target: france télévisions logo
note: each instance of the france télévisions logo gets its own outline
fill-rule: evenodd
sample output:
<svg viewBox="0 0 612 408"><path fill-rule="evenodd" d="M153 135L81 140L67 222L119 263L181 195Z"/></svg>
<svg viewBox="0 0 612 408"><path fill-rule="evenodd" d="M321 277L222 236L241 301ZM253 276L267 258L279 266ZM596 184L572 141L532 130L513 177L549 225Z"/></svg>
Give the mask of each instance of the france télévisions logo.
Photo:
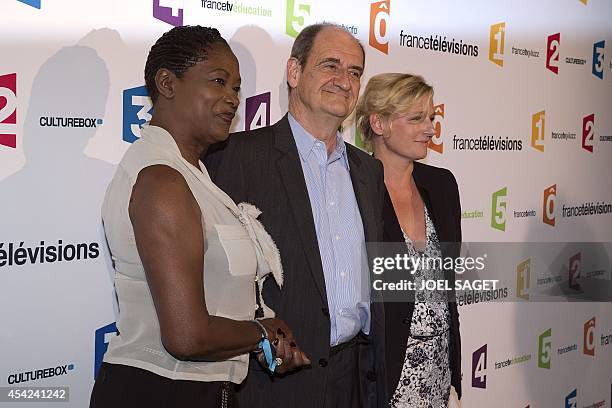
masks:
<svg viewBox="0 0 612 408"><path fill-rule="evenodd" d="M491 224L491 227L500 231L505 231L506 226L507 214L507 186L497 191L492 194Z"/></svg>
<svg viewBox="0 0 612 408"><path fill-rule="evenodd" d="M489 60L498 66L503 67L504 60L505 40L505 22L501 22L490 26L490 35L489 56Z"/></svg>
<svg viewBox="0 0 612 408"><path fill-rule="evenodd" d="M516 268L517 276L517 287L516 291L517 297L521 298L525 300L529 300L530 279L531 273L531 257L518 264Z"/></svg>
<svg viewBox="0 0 612 408"><path fill-rule="evenodd" d="M544 190L543 197L543 206L542 217L542 222L553 227L555 226L556 214L556 209L555 205L556 197L556 192L557 188L555 183L554 185L548 187Z"/></svg>
<svg viewBox="0 0 612 408"><path fill-rule="evenodd" d="M12 73L10 74L0 75L0 145L12 148L16 148L17 126L16 122L17 114L17 96L16 98L17 89L16 85L17 79L17 73Z"/></svg>
<svg viewBox="0 0 612 408"><path fill-rule="evenodd" d="M123 140L129 143L132 143L140 138L140 130L145 123L151 120L153 112L153 105L145 86L134 87L123 91Z"/></svg>
<svg viewBox="0 0 612 408"><path fill-rule="evenodd" d="M97 375L102 364L104 355L107 350L109 342L112 338L118 334L115 321L96 330L94 340L95 344L94 355L94 380L96 379Z"/></svg>
<svg viewBox="0 0 612 408"><path fill-rule="evenodd" d="M582 141L581 145L583 149L593 154L594 129L595 118L594 114L590 114L583 118L582 129Z"/></svg>
<svg viewBox="0 0 612 408"><path fill-rule="evenodd" d="M550 35L547 39L546 54L546 68L555 74L558 74L559 68L560 37L560 33Z"/></svg>
<svg viewBox="0 0 612 408"><path fill-rule="evenodd" d="M35 8L40 9L41 9L41 0L17 0L20 2L28 5Z"/></svg>
<svg viewBox="0 0 612 408"><path fill-rule="evenodd" d="M577 389L573 389L565 398L565 408L577 408Z"/></svg>
<svg viewBox="0 0 612 408"><path fill-rule="evenodd" d="M551 339L551 327L539 335L538 340L538 359L537 364L539 368L550 369L552 344Z"/></svg>
<svg viewBox="0 0 612 408"><path fill-rule="evenodd" d="M183 4L183 0L153 0L153 16L154 18L169 24L173 26L182 26L184 19L183 20L184 13Z"/></svg>
<svg viewBox="0 0 612 408"><path fill-rule="evenodd" d="M593 317L584 323L583 340L583 352L585 355L594 356L595 354L595 333L596 319L597 318Z"/></svg>
<svg viewBox="0 0 612 408"><path fill-rule="evenodd" d="M40 380L52 377L67 375L71 371L75 369L75 365L71 363L69 364L62 364L52 367L48 367L15 373L9 375L7 379L8 384L18 384L27 382Z"/></svg>
<svg viewBox="0 0 612 408"><path fill-rule="evenodd" d="M487 355L487 343L474 352L472 355L472 387L486 389L486 385Z"/></svg>
<svg viewBox="0 0 612 408"><path fill-rule="evenodd" d="M271 125L270 124L270 115L271 93L267 92L261 94L246 98L245 105L245 130L251 130Z"/></svg>
<svg viewBox="0 0 612 408"><path fill-rule="evenodd" d="M434 135L428 143L428 148L440 154L443 154L443 150L442 129L442 120L445 114L445 104L440 104L435 106L434 107L434 121L433 125L434 129Z"/></svg>
<svg viewBox="0 0 612 408"><path fill-rule="evenodd" d="M541 152L544 152L544 146L545 124L545 111L543 110L532 115L532 127L531 146L535 149Z"/></svg>
<svg viewBox="0 0 612 408"><path fill-rule="evenodd" d="M604 61L604 54L605 42L604 40L594 43L593 48L592 74L600 79L603 79Z"/></svg>
<svg viewBox="0 0 612 408"><path fill-rule="evenodd" d="M310 16L311 8L310 4L296 3L296 0L287 0L286 7L286 19L285 30L286 34L295 39L299 33L306 24L306 17Z"/></svg>
<svg viewBox="0 0 612 408"><path fill-rule="evenodd" d="M390 9L390 0L379 1L371 3L370 10L369 45L374 48L383 53L388 55Z"/></svg>

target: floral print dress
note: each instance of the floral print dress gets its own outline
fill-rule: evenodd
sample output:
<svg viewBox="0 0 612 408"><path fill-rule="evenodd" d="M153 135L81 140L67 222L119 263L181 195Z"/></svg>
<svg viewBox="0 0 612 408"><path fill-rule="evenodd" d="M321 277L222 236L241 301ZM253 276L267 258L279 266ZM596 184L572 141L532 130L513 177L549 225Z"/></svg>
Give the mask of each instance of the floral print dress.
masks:
<svg viewBox="0 0 612 408"><path fill-rule="evenodd" d="M450 318L446 293L442 291L415 291L415 304L403 367L399 382L390 402L390 407L429 408L439 408L448 406L450 392L451 378L449 358L449 326ZM442 258L440 245L434 225L425 206L426 236L426 246L422 252L417 251L409 237L404 232L404 238L408 248L408 255L414 257L420 257ZM435 279L444 279L444 274L442 270L433 268L429 269L422 265L414 274L415 287L420 289L422 280Z"/></svg>

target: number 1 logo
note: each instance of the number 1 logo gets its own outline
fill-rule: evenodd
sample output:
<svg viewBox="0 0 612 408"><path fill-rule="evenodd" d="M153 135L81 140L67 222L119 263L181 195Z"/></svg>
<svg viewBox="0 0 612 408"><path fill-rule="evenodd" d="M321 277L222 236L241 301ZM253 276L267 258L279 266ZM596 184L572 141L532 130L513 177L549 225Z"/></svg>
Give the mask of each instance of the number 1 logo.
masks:
<svg viewBox="0 0 612 408"><path fill-rule="evenodd" d="M486 389L486 385L487 355L487 343L474 352L472 356L472 387Z"/></svg>
<svg viewBox="0 0 612 408"><path fill-rule="evenodd" d="M521 298L525 300L529 300L529 296L531 264L531 259L529 258L522 262L517 265L517 297Z"/></svg>
<svg viewBox="0 0 612 408"><path fill-rule="evenodd" d="M140 138L140 130L145 123L151 120L153 111L152 101L148 95L147 90L145 86L138 87L127 89L123 91L123 140L129 143L132 143Z"/></svg>
<svg viewBox="0 0 612 408"><path fill-rule="evenodd" d="M491 223L491 227L501 231L505 231L507 215L507 187L505 187L493 193L492 198Z"/></svg>
<svg viewBox="0 0 612 408"><path fill-rule="evenodd" d="M532 129L531 146L535 149L541 152L544 152L545 123L545 111L541 111L532 115Z"/></svg>
<svg viewBox="0 0 612 408"><path fill-rule="evenodd" d="M604 61L604 55L605 41L601 41L593 44L593 51L592 74L599 78L599 79L603 79Z"/></svg>
<svg viewBox="0 0 612 408"><path fill-rule="evenodd" d="M264 93L247 98L245 104L245 130L251 130L271 125L270 124L270 115L271 93L269 92Z"/></svg>
<svg viewBox="0 0 612 408"><path fill-rule="evenodd" d="M504 60L505 38L505 22L501 22L490 26L490 32L489 60L499 66L503 67Z"/></svg>
<svg viewBox="0 0 612 408"><path fill-rule="evenodd" d="M590 114L583 118L582 137L582 143L581 145L583 149L593 154L594 140L594 114Z"/></svg>
<svg viewBox="0 0 612 408"><path fill-rule="evenodd" d="M551 349L552 345L551 338L551 329L549 328L540 335L538 339L538 367L548 369L550 369L551 357Z"/></svg>
<svg viewBox="0 0 612 408"><path fill-rule="evenodd" d="M546 68L555 74L558 74L559 66L560 37L560 32L552 35L548 36L547 43L547 47Z"/></svg>
<svg viewBox="0 0 612 408"><path fill-rule="evenodd" d="M17 127L16 123L17 115L17 99L16 95L17 91L17 73L10 73L12 74L0 75L0 145L12 148L16 148L16 139Z"/></svg>

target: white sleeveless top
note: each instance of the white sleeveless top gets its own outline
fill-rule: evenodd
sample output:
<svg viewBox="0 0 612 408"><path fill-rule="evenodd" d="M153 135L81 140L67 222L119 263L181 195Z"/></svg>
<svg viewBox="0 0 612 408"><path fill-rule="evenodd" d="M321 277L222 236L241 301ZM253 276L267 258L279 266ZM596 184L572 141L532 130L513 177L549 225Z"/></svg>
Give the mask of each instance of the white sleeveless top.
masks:
<svg viewBox="0 0 612 408"><path fill-rule="evenodd" d="M197 169L182 157L175 141L166 130L155 126L145 126L141 132L141 138L130 147L118 166L117 171L107 190L102 209L104 227L115 270L115 287L119 303L118 336L112 338L104 358L105 362L138 367L171 379L206 381L230 381L238 384L246 377L248 370L248 353L221 361L194 362L178 360L168 353L162 345L159 323L141 259L138 253L128 209L133 186L140 171L146 167L159 164L168 166L178 171L185 179L201 210L205 238L203 275L206 306L209 314L237 320L252 320L256 311L255 286L256 275L262 280L271 271L278 283L282 285L282 271L275 246L259 222L254 219L260 214L256 208L248 204L237 205L212 182L203 164ZM273 317L273 312L264 305L265 317Z"/></svg>

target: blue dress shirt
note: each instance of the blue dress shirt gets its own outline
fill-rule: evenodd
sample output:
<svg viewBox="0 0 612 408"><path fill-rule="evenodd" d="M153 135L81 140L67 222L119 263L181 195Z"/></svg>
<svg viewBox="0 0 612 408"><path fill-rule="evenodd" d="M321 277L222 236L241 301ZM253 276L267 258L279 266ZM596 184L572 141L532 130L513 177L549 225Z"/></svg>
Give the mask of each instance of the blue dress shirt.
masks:
<svg viewBox="0 0 612 408"><path fill-rule="evenodd" d="M370 327L370 304L368 275L364 271L365 240L363 226L350 175L345 143L338 132L335 149L328 156L326 144L312 136L289 113L288 118L299 155L310 200L324 275L331 323L330 344L332 346L348 341L361 331L368 335Z"/></svg>

